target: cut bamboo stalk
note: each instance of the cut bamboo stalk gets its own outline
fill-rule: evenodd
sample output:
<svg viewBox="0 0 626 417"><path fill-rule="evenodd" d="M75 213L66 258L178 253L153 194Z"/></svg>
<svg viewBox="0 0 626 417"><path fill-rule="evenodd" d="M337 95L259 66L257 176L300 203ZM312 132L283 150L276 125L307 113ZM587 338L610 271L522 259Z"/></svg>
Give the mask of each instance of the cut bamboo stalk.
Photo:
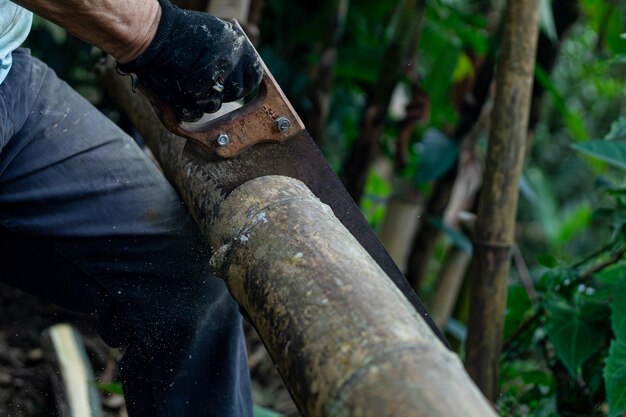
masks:
<svg viewBox="0 0 626 417"><path fill-rule="evenodd" d="M219 187L220 181L229 176L229 171L201 161L202 154L190 159L183 154L184 140L165 131L145 100L130 91L130 84L116 75L110 66L102 75L111 95L127 113L160 162L165 173L180 193L194 217L214 248L212 265L217 275L223 278L263 340L300 411L307 417L375 417L495 416L494 411L468 377L458 357L446 349L402 294L333 214L329 207L320 202L301 182L284 176L261 177L240 185L225 198ZM246 169L241 159L230 161L232 169Z"/></svg>
<svg viewBox="0 0 626 417"><path fill-rule="evenodd" d="M237 188L221 205L213 230L211 242L217 249L212 261L215 271L225 278L232 293L254 323L300 409L306 416L486 416L493 412L467 378L458 359L439 342L402 294L333 214L330 208L322 203L299 181L284 176L267 176L250 181Z"/></svg>
<svg viewBox="0 0 626 417"><path fill-rule="evenodd" d="M511 250L513 246L517 209L519 182L525 153L538 31L539 0L508 0L504 13L502 37L496 82L497 86L486 160L483 187L480 196L474 238L471 301L467 346L467 367L470 374L487 397L494 401L498 394L499 365L507 292Z"/></svg>
<svg viewBox="0 0 626 417"><path fill-rule="evenodd" d="M58 399L57 404L62 417L103 417L99 394L96 388L94 375L79 333L70 324L57 324L47 329L47 335L52 352L50 362L60 383L57 392Z"/></svg>
<svg viewBox="0 0 626 417"><path fill-rule="evenodd" d="M393 195L389 200L380 234L381 241L395 262L403 272L405 272L410 248L411 240L418 226L419 218L422 211L422 206L417 199L398 195Z"/></svg>

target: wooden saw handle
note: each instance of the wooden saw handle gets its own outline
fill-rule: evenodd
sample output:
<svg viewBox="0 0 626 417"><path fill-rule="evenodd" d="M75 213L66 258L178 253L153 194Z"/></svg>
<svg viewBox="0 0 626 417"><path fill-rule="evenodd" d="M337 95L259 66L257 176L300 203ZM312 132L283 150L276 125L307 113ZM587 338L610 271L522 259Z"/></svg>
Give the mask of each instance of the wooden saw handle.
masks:
<svg viewBox="0 0 626 417"><path fill-rule="evenodd" d="M265 64L259 56L264 74L256 96L244 106L215 119L199 123L192 123L182 122L178 120L172 108L149 91L138 87L141 92L149 99L156 113L166 128L175 134L193 141L200 145L207 153L220 158L233 158L248 148L258 143L265 142L280 142L305 129L304 125ZM237 21L231 20L234 26L243 32L242 28ZM250 42L247 36L245 41Z"/></svg>

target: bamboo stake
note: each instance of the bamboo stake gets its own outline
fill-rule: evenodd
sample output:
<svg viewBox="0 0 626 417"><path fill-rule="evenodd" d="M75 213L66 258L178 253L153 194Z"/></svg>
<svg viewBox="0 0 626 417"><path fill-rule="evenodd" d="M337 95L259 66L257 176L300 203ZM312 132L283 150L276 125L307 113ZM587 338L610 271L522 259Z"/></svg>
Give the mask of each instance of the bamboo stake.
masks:
<svg viewBox="0 0 626 417"><path fill-rule="evenodd" d="M538 29L539 0L509 0L505 9L502 40L497 75L497 87L487 156L483 190L480 197L474 244L474 255L472 283L472 298L467 346L467 367L470 374L489 399L495 399L498 392L498 363L502 339L503 321L511 250L514 240L519 181L525 151Z"/></svg>
<svg viewBox="0 0 626 417"><path fill-rule="evenodd" d="M437 284L437 289L432 304L431 315L435 323L440 329L444 329L447 322L452 312L462 285L463 280L471 260L471 255L466 251L455 246L451 246L448 250L438 273Z"/></svg>
<svg viewBox="0 0 626 417"><path fill-rule="evenodd" d="M399 194L395 194L389 200L386 211L385 216L380 232L380 237L381 241L400 269L405 273L410 246L411 239L414 234L418 224L419 217L423 209L420 201L414 198L403 196Z"/></svg>

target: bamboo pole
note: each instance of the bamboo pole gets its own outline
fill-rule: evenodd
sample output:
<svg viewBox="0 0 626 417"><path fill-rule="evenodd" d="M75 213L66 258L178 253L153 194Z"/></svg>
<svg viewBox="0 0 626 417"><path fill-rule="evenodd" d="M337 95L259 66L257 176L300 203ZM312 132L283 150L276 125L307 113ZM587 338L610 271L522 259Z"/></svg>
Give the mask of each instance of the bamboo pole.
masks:
<svg viewBox="0 0 626 417"><path fill-rule="evenodd" d="M219 276L226 277L229 288L254 323L300 409L306 416L484 416L494 413L474 389L455 356L440 343L402 295L327 207L323 204L299 181L283 176L268 176L249 181L234 191L222 204L213 230L212 241L217 250L212 264Z"/></svg>
<svg viewBox="0 0 626 417"><path fill-rule="evenodd" d="M166 175L177 189L214 248L212 265L217 275L225 280L232 294L246 312L267 348L301 412L307 417L462 416L495 416L494 411L468 377L457 356L445 348L401 293L327 207L322 203L299 181L283 176L261 177L239 186L224 199L218 183L230 174L183 153L184 140L165 131L145 100L130 91L130 83L116 75L113 68L109 67L101 74L110 94L128 114L160 162Z"/></svg>
<svg viewBox="0 0 626 417"><path fill-rule="evenodd" d="M437 288L432 302L431 315L436 325L441 329L445 329L446 324L451 315L458 297L465 275L471 260L471 255L466 251L455 246L451 246L448 250L443 261L437 277Z"/></svg>
<svg viewBox="0 0 626 417"><path fill-rule="evenodd" d="M418 225L419 217L423 209L420 201L412 195L395 193L389 200L382 226L380 230L380 237L381 241L395 262L404 273L405 273L410 246L410 241L416 230Z"/></svg>
<svg viewBox="0 0 626 417"><path fill-rule="evenodd" d="M514 240L518 195L518 188L525 150L537 39L539 12L539 0L511 0L507 2L503 20L503 32L496 80L497 84L483 187L480 197L474 243L474 256L472 280L472 297L467 345L467 369L488 399L495 399L498 393L498 364L502 338L503 322L511 251Z"/></svg>

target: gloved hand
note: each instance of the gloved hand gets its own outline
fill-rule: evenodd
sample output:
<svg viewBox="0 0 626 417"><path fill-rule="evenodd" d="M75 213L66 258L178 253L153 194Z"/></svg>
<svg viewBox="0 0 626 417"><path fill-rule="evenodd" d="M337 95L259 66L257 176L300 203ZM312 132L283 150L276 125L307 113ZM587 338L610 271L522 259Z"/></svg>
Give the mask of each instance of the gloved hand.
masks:
<svg viewBox="0 0 626 417"><path fill-rule="evenodd" d="M173 108L179 120L186 121L196 121L205 113L215 112L220 108L222 103L236 100L251 92L260 82L262 75L262 69L258 57L241 32L235 29L230 23L204 13L183 10L173 5L167 0L159 0L162 8L162 14L156 34L150 45L139 57L127 64L118 64L118 68L123 72L136 74L138 85L148 91Z"/></svg>

